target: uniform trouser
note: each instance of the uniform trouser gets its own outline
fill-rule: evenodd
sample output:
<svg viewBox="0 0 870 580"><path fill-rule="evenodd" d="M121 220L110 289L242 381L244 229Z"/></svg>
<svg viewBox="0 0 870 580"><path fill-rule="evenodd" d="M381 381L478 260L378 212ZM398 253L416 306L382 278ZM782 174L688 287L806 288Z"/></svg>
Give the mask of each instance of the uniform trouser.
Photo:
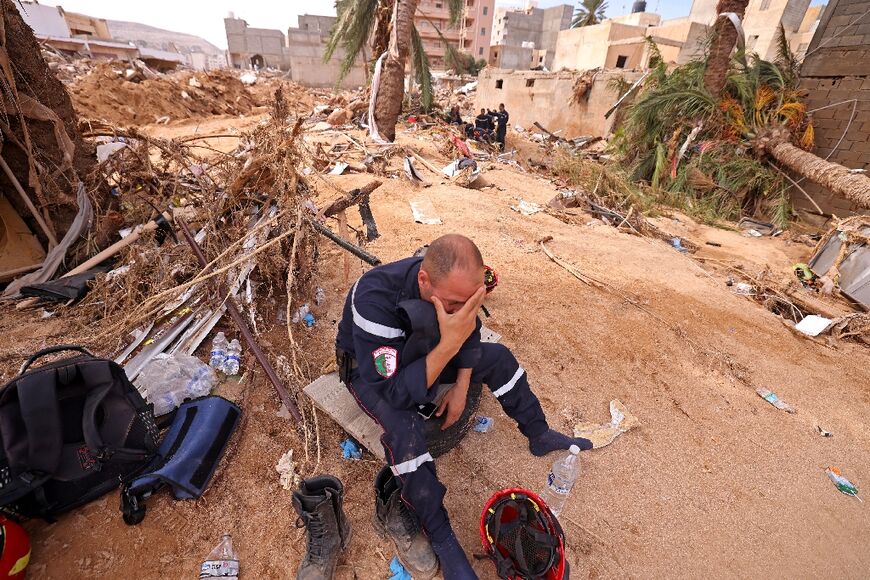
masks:
<svg viewBox="0 0 870 580"><path fill-rule="evenodd" d="M502 151L505 147L506 137L506 128L499 128L496 132L496 141L501 145Z"/></svg>
<svg viewBox="0 0 870 580"><path fill-rule="evenodd" d="M446 489L437 477L433 458L429 453L424 434L424 420L415 409L395 408L375 390L353 385L359 374L354 369L348 387L360 405L385 431L381 439L386 459L393 473L402 483L401 497L419 519L431 542L438 543L446 538L451 530L443 499ZM500 403L506 414L516 421L521 432L529 439L548 431L548 427L541 405L530 389L525 372L508 348L499 344L481 343L481 359L473 370L471 381L486 384ZM438 382L447 384L455 381L456 368L447 367Z"/></svg>

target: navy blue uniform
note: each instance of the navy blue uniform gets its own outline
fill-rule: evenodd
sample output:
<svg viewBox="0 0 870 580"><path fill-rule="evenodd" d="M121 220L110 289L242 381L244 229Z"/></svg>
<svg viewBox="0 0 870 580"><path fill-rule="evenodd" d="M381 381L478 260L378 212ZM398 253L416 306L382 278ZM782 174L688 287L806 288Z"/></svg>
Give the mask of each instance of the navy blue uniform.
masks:
<svg viewBox="0 0 870 580"><path fill-rule="evenodd" d="M549 430L540 403L530 390L524 370L504 345L480 342L480 323L434 385L427 387L425 356L429 350L420 347L418 337L437 335L437 318L430 316L428 325L436 328L422 328L409 319L404 305L413 304L434 310L429 303L421 303L417 277L423 258L409 258L378 267L364 274L349 292L338 331L337 348L352 355L357 362L345 384L363 410L384 428L383 443L386 459L392 471L402 482L402 498L416 514L433 543L441 542L450 532L448 517L442 502L446 489L437 478L434 463L425 441L422 417L417 412L417 405L433 401L439 384L454 383L458 368L473 368L471 381L486 384L501 404L507 415L516 420L522 433L531 439Z"/></svg>

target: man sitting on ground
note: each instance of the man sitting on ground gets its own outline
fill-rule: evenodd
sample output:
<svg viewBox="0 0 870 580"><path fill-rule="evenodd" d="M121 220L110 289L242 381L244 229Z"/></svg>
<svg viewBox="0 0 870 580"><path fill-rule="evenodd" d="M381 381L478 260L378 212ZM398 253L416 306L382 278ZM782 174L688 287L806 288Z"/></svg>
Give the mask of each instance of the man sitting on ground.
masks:
<svg viewBox="0 0 870 580"><path fill-rule="evenodd" d="M424 419L418 412L418 406L439 401L435 415L443 418L442 430L451 427L463 413L471 383L485 383L528 440L531 453L537 457L575 445L587 450L593 446L588 440L573 438L550 429L538 399L530 389L525 372L508 348L499 344L481 342L478 313L485 296L483 259L479 250L468 237L452 234L434 240L423 258L409 258L378 267L364 274L349 291L338 331L337 351L342 379L362 409L385 430L381 439L388 464L375 479L377 523L395 542L400 559L415 579L432 578L440 564L445 580L463 580L477 578L452 529L443 502L446 488L439 480L424 435Z"/></svg>

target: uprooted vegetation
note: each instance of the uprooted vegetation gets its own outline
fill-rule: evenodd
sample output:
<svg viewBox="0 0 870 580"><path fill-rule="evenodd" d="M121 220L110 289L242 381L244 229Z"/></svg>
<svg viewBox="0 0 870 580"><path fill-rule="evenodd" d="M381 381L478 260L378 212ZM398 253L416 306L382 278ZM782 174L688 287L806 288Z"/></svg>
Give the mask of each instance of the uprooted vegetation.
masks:
<svg viewBox="0 0 870 580"><path fill-rule="evenodd" d="M724 219L733 220L743 215L765 216L783 228L792 218L786 178L767 156L759 141L772 132L784 133L787 139L805 149L811 148L813 141L812 122L797 90L797 78L785 57L773 63L739 52L734 58L722 97L713 97L704 87L704 61L693 61L669 72L661 59L652 70L643 90L624 113L624 121L611 144L630 179L649 185L647 191L659 200L710 222Z"/></svg>

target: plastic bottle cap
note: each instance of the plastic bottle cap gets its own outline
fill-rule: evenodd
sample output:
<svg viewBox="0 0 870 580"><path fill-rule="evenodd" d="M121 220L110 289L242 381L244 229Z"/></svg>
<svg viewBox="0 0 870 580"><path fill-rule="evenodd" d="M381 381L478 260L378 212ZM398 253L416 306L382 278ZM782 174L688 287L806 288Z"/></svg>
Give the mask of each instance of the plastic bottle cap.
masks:
<svg viewBox="0 0 870 580"><path fill-rule="evenodd" d="M577 455L580 453L581 449L576 445L571 445L569 449L570 453Z"/></svg>

